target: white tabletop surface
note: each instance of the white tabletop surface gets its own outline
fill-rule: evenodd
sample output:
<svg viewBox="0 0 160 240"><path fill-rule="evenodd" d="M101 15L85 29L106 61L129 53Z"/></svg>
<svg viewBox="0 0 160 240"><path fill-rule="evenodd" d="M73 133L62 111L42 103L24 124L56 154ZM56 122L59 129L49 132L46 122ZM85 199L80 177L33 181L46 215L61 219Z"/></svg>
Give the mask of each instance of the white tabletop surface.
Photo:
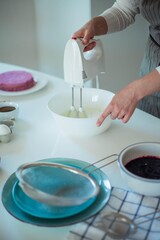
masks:
<svg viewBox="0 0 160 240"><path fill-rule="evenodd" d="M19 105L19 115L16 121L14 132L11 141L8 143L0 143L0 154L1 158L0 169L0 191L2 191L4 184L10 175L23 163L53 157L61 157L74 158L90 162L96 161L104 157L114 153L118 153L124 148L132 143L144 141L160 141L160 120L152 116L137 109L128 123L124 124L117 120L113 121L111 127L103 134L91 138L79 139L75 139L69 138L60 132L51 114L47 108L47 104L53 95L67 87L63 80L52 76L29 69L25 69L30 71L40 79L48 79L48 84L42 89L33 93L20 96L0 96L0 101L5 100L9 100L17 102ZM16 219L9 214L3 206L2 202L0 202L0 240L10 240L14 239L19 240L54 240L65 239L69 230L72 226L54 228L40 227L24 223ZM120 175L117 163L115 163L108 166L103 169L109 178L112 186L122 187L128 190L126 183L124 183ZM0 66L0 72L19 69L24 69L19 67L2 63Z"/></svg>

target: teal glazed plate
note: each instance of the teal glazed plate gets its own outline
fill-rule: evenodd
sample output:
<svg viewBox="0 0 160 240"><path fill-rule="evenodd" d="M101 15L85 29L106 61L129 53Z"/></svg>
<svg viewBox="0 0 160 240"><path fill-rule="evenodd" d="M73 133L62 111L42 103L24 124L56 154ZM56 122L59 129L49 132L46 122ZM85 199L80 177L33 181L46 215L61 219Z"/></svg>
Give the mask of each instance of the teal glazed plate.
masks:
<svg viewBox="0 0 160 240"><path fill-rule="evenodd" d="M83 203L79 205L67 206L52 206L35 200L31 198L26 194L23 191L19 185L19 181L17 181L13 187L12 195L13 199L19 208L23 211L31 215L36 217L47 218L61 218L68 217L74 215L83 211L91 205L95 200L97 196L92 197L87 200ZM68 182L68 186L73 185L78 187L78 193L76 190L73 196L73 202L75 194L81 196L85 196L85 191L87 195L91 187L85 179L80 177L76 178L75 179L75 175L69 174L59 170L58 168L53 168L49 167L45 167L45 171L43 172L39 169L34 172L34 170L31 172L29 181L34 182L33 186L35 186L39 189L44 189L47 187L50 189L49 192L52 192L55 187L59 188L59 184L60 185L64 186L65 182ZM97 182L100 187L101 183L101 175L97 173L98 169L94 166L92 166L88 169L83 170L86 172L92 169L97 169L89 175ZM69 165L77 169L83 168L75 165L76 164L71 164L67 162L63 162L64 165ZM44 183L43 179L49 175L51 176L50 180L47 179L46 183ZM56 178L60 180L55 184L52 177ZM86 188L85 186L86 183Z"/></svg>
<svg viewBox="0 0 160 240"><path fill-rule="evenodd" d="M76 214L84 210L92 204L96 198L95 197L78 206L60 207L62 206L51 206L34 200L29 197L23 192L19 186L18 181L14 184L13 188L12 195L14 201L19 208L23 211L33 216L43 218L62 218L71 216Z"/></svg>
<svg viewBox="0 0 160 240"><path fill-rule="evenodd" d="M11 176L10 176L6 182L3 188L2 195L2 202L7 211L14 217L21 221L26 223L40 226L51 227L57 227L69 225L74 224L87 219L98 213L107 203L110 197L111 190L111 186L108 178L100 169L96 169L96 174L101 177L100 186L100 191L97 197L91 205L82 211L78 213L71 216L61 217L56 218L53 209L50 212L50 209L42 209L41 202L40 205L36 205L37 201L32 205L28 206L28 202L32 201L32 199L26 199L26 195L24 196L18 184L18 181L14 172ZM49 161L56 162L72 166L79 168L82 168L88 165L88 163L80 160L64 158L53 158L49 159L42 160L44 161Z"/></svg>

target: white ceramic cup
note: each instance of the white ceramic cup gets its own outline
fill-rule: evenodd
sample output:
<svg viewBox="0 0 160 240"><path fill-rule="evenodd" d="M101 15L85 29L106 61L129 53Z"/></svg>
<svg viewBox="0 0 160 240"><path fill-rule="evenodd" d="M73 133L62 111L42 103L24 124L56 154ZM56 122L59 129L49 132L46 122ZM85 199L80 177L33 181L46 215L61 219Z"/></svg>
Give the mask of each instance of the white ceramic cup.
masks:
<svg viewBox="0 0 160 240"><path fill-rule="evenodd" d="M14 119L15 120L17 118L19 110L19 107L17 103L13 102L6 101L2 101L1 103L0 101L0 121L5 120L10 120Z"/></svg>

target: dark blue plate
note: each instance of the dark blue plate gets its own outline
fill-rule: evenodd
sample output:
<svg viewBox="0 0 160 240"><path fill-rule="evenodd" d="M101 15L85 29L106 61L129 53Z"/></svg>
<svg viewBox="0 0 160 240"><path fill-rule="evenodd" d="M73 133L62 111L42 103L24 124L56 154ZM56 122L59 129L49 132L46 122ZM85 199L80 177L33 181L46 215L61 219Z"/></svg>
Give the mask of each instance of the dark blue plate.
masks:
<svg viewBox="0 0 160 240"><path fill-rule="evenodd" d="M108 201L110 196L111 188L111 186L107 176L100 170L99 169L95 172L100 176L101 176L101 181L100 192L94 202L87 208L79 213L72 216L67 217L63 218L57 218L49 217L47 218L43 216L43 214L39 217L34 216L25 212L29 211L24 211L25 209L25 205L22 207L24 207L23 212L18 206L13 197L13 192L18 190L17 189L17 179L14 172L10 177L9 177L4 186L2 193L2 201L4 206L9 213L16 218L24 222L36 225L42 226L55 227L68 225L76 223L87 219L91 217L102 209ZM57 162L77 167L84 167L89 164L88 163L81 161L73 159L57 158L54 158L50 159L45 159L45 161L50 161Z"/></svg>

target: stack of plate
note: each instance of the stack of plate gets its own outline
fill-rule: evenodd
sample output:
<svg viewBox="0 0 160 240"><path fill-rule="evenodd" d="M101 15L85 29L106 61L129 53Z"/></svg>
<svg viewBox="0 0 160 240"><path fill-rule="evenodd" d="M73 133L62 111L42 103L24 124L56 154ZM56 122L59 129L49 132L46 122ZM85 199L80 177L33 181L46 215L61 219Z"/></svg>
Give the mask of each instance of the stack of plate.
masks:
<svg viewBox="0 0 160 240"><path fill-rule="evenodd" d="M92 175L100 185L100 191L98 195L93 199L88 200L84 203L80 205L76 206L67 206L63 207L59 206L52 206L35 200L26 195L22 190L19 185L19 181L14 173L9 177L4 186L2 194L2 201L4 206L9 213L16 218L24 222L36 225L45 226L61 226L73 224L84 220L92 216L100 211L105 205L109 199L111 190L111 186L107 176L98 168ZM84 168L89 163L73 159L63 158L51 158L53 159L48 159L42 160L48 162L54 162L71 166L77 168ZM83 192L83 186L82 189Z"/></svg>

